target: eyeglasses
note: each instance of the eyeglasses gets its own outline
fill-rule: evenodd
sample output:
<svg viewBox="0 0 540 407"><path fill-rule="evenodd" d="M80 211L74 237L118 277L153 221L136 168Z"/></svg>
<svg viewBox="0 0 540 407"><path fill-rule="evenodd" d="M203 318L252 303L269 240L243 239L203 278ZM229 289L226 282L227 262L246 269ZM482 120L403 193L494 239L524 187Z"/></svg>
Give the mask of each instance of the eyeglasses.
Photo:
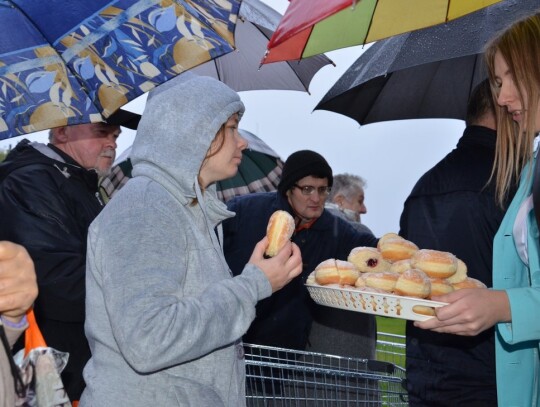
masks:
<svg viewBox="0 0 540 407"><path fill-rule="evenodd" d="M327 196L329 195L331 191L331 187L327 186L317 187L306 185L308 186L302 186L295 184L292 186L300 189L302 194L307 196L312 195L316 190L320 196Z"/></svg>

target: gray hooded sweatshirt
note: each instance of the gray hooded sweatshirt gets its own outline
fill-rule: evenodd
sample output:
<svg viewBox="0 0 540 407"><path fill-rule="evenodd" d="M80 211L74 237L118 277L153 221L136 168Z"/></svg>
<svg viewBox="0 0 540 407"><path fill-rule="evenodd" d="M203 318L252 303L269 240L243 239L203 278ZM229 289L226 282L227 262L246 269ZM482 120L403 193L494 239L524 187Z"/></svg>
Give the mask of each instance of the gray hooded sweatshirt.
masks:
<svg viewBox="0 0 540 407"><path fill-rule="evenodd" d="M149 99L132 149L133 177L104 209L89 229L87 265L86 332L93 355L83 371L87 386L81 399L81 407L128 406L132 407L167 406L245 406L245 367L240 339L255 316L255 306L258 301L271 295L270 283L258 267L248 264L241 275L233 278L223 256L216 228L224 219L234 215L217 199L214 186L202 193L197 183L197 175L211 142L222 125L233 114L245 110L239 96L224 84L211 78L195 77L158 91ZM195 197L199 203L191 205Z"/></svg>

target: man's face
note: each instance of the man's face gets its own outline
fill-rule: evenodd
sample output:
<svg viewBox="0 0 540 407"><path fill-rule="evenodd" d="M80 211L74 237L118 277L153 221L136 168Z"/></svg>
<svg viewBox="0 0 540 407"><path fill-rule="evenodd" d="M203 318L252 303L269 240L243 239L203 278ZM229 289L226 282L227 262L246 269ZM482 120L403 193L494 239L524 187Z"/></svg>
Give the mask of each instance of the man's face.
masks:
<svg viewBox="0 0 540 407"><path fill-rule="evenodd" d="M95 123L70 126L57 129L56 138L54 145L66 153L81 165L84 169L95 169L100 177L108 174L115 159L115 151L117 147L116 141L121 131L119 126L105 124L103 123Z"/></svg>
<svg viewBox="0 0 540 407"><path fill-rule="evenodd" d="M362 188L358 193L354 194L351 198L347 198L343 195L339 195L335 197L334 202L338 203L342 208L354 212L356 218L355 221L360 222L361 214L367 213L367 209L364 200L364 192Z"/></svg>
<svg viewBox="0 0 540 407"><path fill-rule="evenodd" d="M328 194L326 193L319 193L319 189L323 189L328 186L328 178L318 178L311 176L307 176L297 181L295 185L287 193L289 203L298 216L305 222L318 218L322 215ZM302 194L302 187L306 187L310 186L315 188L312 194L306 195Z"/></svg>

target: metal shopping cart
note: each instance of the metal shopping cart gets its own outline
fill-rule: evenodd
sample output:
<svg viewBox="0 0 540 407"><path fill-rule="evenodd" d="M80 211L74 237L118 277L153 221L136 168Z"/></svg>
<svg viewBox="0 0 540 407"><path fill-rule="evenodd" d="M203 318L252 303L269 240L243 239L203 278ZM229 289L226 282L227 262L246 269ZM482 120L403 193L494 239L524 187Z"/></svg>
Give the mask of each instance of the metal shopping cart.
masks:
<svg viewBox="0 0 540 407"><path fill-rule="evenodd" d="M405 370L401 367L389 362L336 356L324 354L256 345L245 344L246 362L246 391L248 407L307 407L392 406L407 406L406 393L404 386Z"/></svg>

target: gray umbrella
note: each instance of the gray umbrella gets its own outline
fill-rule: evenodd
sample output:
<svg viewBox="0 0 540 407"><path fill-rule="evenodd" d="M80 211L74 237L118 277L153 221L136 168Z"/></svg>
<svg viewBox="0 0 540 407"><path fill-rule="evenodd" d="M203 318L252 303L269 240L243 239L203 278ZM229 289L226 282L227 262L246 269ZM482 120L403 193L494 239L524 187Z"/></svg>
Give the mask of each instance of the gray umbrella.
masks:
<svg viewBox="0 0 540 407"><path fill-rule="evenodd" d="M226 58L221 57L210 63L204 63L190 71L205 76L211 76L220 80L236 91L259 90L297 90L304 91L308 90L309 84L315 73L327 64L333 64L331 60L323 55L315 56L299 61L273 63L261 66L261 62L267 47L268 42L279 22L282 16L275 10L258 0L243 0L241 6L239 14L240 18L236 25L235 32L235 41L236 51L231 52Z"/></svg>
<svg viewBox="0 0 540 407"><path fill-rule="evenodd" d="M494 35L517 19L531 13L540 7L540 0L506 0L497 4L445 24L401 35L377 42L364 52L351 66L325 95L315 108L332 111L348 116L362 124L393 120L428 118L445 118L464 119L470 91L486 76L482 53L486 44Z"/></svg>

